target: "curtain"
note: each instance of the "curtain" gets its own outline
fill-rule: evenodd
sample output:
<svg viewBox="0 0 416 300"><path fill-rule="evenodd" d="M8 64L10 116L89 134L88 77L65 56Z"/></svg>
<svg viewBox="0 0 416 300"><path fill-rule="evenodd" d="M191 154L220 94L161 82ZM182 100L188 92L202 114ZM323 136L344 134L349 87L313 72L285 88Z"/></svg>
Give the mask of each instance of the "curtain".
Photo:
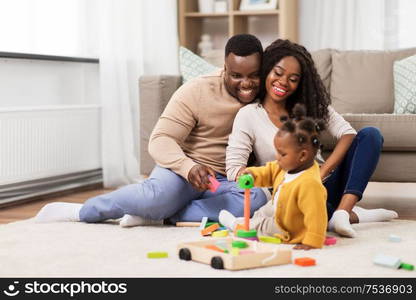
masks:
<svg viewBox="0 0 416 300"><path fill-rule="evenodd" d="M159 74L178 74L178 42L176 1L168 0L0 0L0 51L87 57L99 57L100 102L102 109L102 163L105 187L117 187L139 180L139 101L138 80L140 75Z"/></svg>
<svg viewBox="0 0 416 300"><path fill-rule="evenodd" d="M93 15L98 12L98 33L100 68L100 86L102 110L102 155L104 182L105 187L115 187L135 182L140 179L139 168L139 103L138 80L140 75L159 74L178 74L177 50L178 46L176 19L176 2L167 0L138 1L134 0L98 0L87 15ZM86 39L94 41L93 31L89 31L90 35Z"/></svg>
<svg viewBox="0 0 416 300"><path fill-rule="evenodd" d="M357 50L361 49L382 50L416 46L416 39L414 33L412 36L410 28L416 28L416 20L411 13L416 11L416 1L408 0L300 0L300 9L299 13L300 27L300 43L304 45L311 51L326 48L334 48L344 50Z"/></svg>

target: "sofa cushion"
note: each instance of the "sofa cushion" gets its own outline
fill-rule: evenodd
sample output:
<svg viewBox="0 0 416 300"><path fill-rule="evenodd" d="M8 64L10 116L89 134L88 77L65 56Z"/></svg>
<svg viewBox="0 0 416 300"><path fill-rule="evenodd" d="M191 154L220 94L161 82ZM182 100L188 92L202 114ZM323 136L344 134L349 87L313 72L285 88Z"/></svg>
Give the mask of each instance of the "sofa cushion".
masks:
<svg viewBox="0 0 416 300"><path fill-rule="evenodd" d="M332 67L330 91L333 106L338 113L392 113L394 104L393 67L394 61L416 54L416 48L393 51L368 51L364 50L358 51L332 51Z"/></svg>
<svg viewBox="0 0 416 300"><path fill-rule="evenodd" d="M317 71L320 76L322 80L324 85L328 92L330 91L331 74L332 68L332 50L330 49L321 49L323 50L319 50L311 52L312 57L316 67Z"/></svg>
<svg viewBox="0 0 416 300"><path fill-rule="evenodd" d="M393 114L344 114L343 116L352 126L357 131L365 127L373 126L379 128L384 138L383 151L416 151L416 135L414 134L416 131L416 115L410 114L397 115ZM325 150L333 149L336 141L326 133L322 137L322 141Z"/></svg>
<svg viewBox="0 0 416 300"><path fill-rule="evenodd" d="M166 106L172 95L181 84L181 77L174 75L154 75L150 76L148 75L139 77L139 89L140 135L140 174L147 175L151 172L155 164L148 151L148 146L149 140L152 130Z"/></svg>
<svg viewBox="0 0 416 300"><path fill-rule="evenodd" d="M416 114L416 55L415 55L399 61L394 62L394 104L394 113L403 114L409 113Z"/></svg>

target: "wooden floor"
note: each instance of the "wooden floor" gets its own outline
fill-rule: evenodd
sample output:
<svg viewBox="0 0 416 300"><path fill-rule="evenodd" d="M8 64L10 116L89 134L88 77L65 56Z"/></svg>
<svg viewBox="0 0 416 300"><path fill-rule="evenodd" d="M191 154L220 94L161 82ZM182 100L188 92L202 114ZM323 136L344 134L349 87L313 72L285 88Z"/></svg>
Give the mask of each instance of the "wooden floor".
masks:
<svg viewBox="0 0 416 300"><path fill-rule="evenodd" d="M74 193L67 195L47 198L42 200L38 200L8 207L0 208L0 224L3 224L26 219L30 218L36 215L41 208L46 204L52 202L64 202L79 203L83 203L91 197L109 192L113 190L107 189L99 189L95 190L85 191Z"/></svg>

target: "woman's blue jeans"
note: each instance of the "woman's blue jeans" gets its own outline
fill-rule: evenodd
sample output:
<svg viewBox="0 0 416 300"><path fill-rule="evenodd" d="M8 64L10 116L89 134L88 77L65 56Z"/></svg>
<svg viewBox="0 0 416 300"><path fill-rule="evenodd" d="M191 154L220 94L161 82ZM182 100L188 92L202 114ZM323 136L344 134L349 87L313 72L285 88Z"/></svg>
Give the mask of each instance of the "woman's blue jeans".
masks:
<svg viewBox="0 0 416 300"><path fill-rule="evenodd" d="M358 132L341 164L337 167L328 179L324 184L328 192L327 204L328 220L337 208L344 194L353 194L357 196L360 201L369 181L376 168L381 152L384 140L378 128L372 127L365 127Z"/></svg>

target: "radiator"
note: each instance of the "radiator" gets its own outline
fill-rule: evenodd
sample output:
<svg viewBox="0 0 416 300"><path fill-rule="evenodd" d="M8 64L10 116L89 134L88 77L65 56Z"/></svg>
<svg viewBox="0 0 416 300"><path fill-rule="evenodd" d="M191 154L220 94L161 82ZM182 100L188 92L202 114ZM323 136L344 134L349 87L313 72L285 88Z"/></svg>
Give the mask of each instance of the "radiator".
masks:
<svg viewBox="0 0 416 300"><path fill-rule="evenodd" d="M36 180L92 170L101 169L100 116L100 107L93 105L75 106L40 107L28 108L0 108L0 186L12 185Z"/></svg>

